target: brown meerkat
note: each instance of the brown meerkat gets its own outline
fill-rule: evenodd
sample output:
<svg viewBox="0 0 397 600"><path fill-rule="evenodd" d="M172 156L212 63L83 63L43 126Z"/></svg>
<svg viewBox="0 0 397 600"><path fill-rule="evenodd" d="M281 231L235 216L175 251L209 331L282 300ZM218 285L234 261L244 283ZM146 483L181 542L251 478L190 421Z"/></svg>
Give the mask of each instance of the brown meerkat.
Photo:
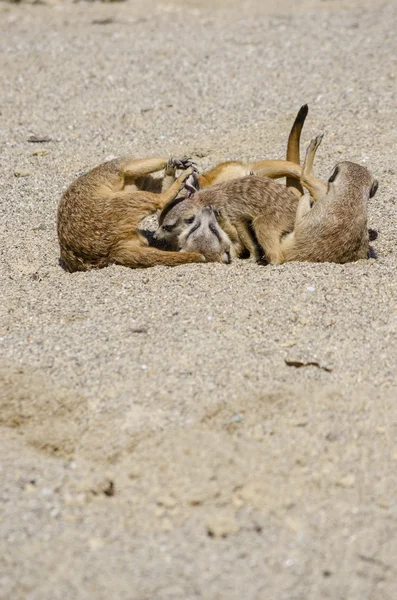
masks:
<svg viewBox="0 0 397 600"><path fill-rule="evenodd" d="M158 228L154 237L160 241L165 241L173 251L180 249L181 234L192 222L203 206L210 205L217 209L221 209L224 216L222 227L232 243L232 256L242 257L247 250L254 260L262 260L264 253L267 261L272 261L278 254L280 237L284 233L292 230L295 220L295 214L299 198L303 190L299 181L295 184L291 178L301 174L299 145L301 132L308 110L306 104L299 111L289 135L287 147L287 158L295 161L261 161L262 168L258 168L259 163L250 163L249 168L255 168L259 176L251 175L204 188L187 198L176 198L166 205L160 215ZM272 177L291 175L287 180L287 188L263 175L271 172ZM198 183L202 182L199 176Z"/></svg>
<svg viewBox="0 0 397 600"><path fill-rule="evenodd" d="M122 157L102 164L76 179L63 194L59 203L57 225L62 266L70 272L99 268L115 263L134 268L139 267L149 267L157 265L173 266L181 264L206 261L201 254L188 252L183 253L166 251L148 246L148 241L138 229L141 220L151 213L161 209L179 193L192 170L188 159L176 160L159 158L137 159ZM150 174L165 168L164 180L155 180ZM175 180L175 168L189 167Z"/></svg>
<svg viewBox="0 0 397 600"><path fill-rule="evenodd" d="M315 203L311 206L309 195L302 196L298 205L294 230L283 238L281 244L279 262L294 261L329 262L343 263L368 258L370 254L369 240L375 239L373 230L367 230L367 201L376 194L378 183L368 169L358 164L347 161L340 162L334 168L327 184L316 178L313 173L313 160L323 136L318 136L309 144L302 172L301 182L308 190Z"/></svg>
<svg viewBox="0 0 397 600"><path fill-rule="evenodd" d="M183 232L193 221L202 208L208 205L221 210L227 218L229 227L222 227L232 243L234 255L241 256L244 249L248 249L257 260L265 256L268 262L278 262L282 234L293 230L299 198L285 187L272 179L252 175L205 188L187 198L171 202L163 212L160 226L155 235L157 239L165 240L175 250L179 248L179 241Z"/></svg>

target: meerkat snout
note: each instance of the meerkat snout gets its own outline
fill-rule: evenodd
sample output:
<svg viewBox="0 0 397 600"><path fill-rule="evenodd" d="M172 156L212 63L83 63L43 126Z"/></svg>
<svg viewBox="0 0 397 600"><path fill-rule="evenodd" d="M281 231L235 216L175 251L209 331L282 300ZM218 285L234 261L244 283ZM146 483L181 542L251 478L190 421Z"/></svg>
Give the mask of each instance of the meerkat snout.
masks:
<svg viewBox="0 0 397 600"><path fill-rule="evenodd" d="M191 217L191 222L187 228L179 235L178 240L180 251L185 252L198 252L204 256L208 262L220 262L228 264L231 262L231 241L219 224L217 218L221 218L221 214L219 210L215 211L211 206L205 206L198 211L196 215Z"/></svg>

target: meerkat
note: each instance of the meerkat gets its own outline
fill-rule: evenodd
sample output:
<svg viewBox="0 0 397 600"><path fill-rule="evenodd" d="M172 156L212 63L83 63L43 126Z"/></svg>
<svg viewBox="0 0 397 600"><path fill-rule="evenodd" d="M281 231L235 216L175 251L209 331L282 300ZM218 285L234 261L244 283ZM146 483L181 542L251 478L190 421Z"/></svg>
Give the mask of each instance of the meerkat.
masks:
<svg viewBox="0 0 397 600"><path fill-rule="evenodd" d="M190 189L194 194L187 198L176 198L168 203L160 214L158 228L155 234L157 240L166 242L174 252L180 248L181 234L205 204L222 210L225 216L222 227L230 239L233 257L242 257L248 252L254 261L262 260L264 255L271 261L277 253L281 234L293 228L298 200L303 191L299 179L295 184L293 178L301 175L299 144L302 128L309 109L306 104L299 111L289 135L287 147L287 158L296 161L263 161L243 166L242 163L234 163L223 171L223 178L226 173L236 175L238 171L234 166L239 164L240 174L245 173L245 177L229 180L207 187L206 174L198 177L198 188L204 180L204 188L197 192L192 185ZM287 180L287 188L269 179L264 173L270 174L274 177L292 175ZM257 175L252 175L252 169L256 169ZM266 228L266 221L270 224Z"/></svg>
<svg viewBox="0 0 397 600"><path fill-rule="evenodd" d="M156 233L158 239L166 239L169 246L175 250L179 249L179 242L181 235L192 222L202 208L208 205L221 210L227 218L228 227L223 226L224 231L228 236L232 245L233 256L240 256L246 247L257 261L265 257L268 262L278 262L282 234L293 230L299 200L298 196L282 185L271 179L252 175L205 188L187 198L170 203L163 212L160 228ZM246 236L247 228L249 232L249 240Z"/></svg>
<svg viewBox="0 0 397 600"><path fill-rule="evenodd" d="M101 268L113 263L133 268L159 265L172 266L181 264L206 261L204 256L197 252L169 252L149 246L147 240L138 229L141 220L151 213L160 210L180 192L192 171L189 159L166 159L160 158L134 159L123 157L102 164L76 179L64 193L61 198L58 209L57 227L61 258L61 264L70 272ZM156 181L151 174L165 168L164 178ZM187 168L175 181L175 168Z"/></svg>
<svg viewBox="0 0 397 600"><path fill-rule="evenodd" d="M220 262L228 264L231 262L231 240L224 230L225 224L225 219L220 211L216 211L210 206L204 206L194 217L192 222L179 236L178 243L182 253L191 251L198 252L205 256L208 262Z"/></svg>
<svg viewBox="0 0 397 600"><path fill-rule="evenodd" d="M228 161L219 164L209 171L203 173L197 177L198 181L199 189L234 179L243 177L253 174L264 176L274 179L287 177L287 187L291 188L299 196L304 192L299 182L301 174L299 148L300 139L302 128L308 113L308 105L304 105L299 110L291 129L288 140L286 160L263 160L246 163L237 161Z"/></svg>
<svg viewBox="0 0 397 600"><path fill-rule="evenodd" d="M369 240L376 239L376 232L367 229L367 199L374 197L379 184L366 167L347 161L339 162L333 170L327 184L316 178L313 173L313 161L323 136L319 136L312 141L308 147L302 171L301 183L308 189L314 202L312 207L309 195L302 196L299 202L293 231L285 236L281 242L279 262L294 261L327 262L343 263L368 258L370 254Z"/></svg>

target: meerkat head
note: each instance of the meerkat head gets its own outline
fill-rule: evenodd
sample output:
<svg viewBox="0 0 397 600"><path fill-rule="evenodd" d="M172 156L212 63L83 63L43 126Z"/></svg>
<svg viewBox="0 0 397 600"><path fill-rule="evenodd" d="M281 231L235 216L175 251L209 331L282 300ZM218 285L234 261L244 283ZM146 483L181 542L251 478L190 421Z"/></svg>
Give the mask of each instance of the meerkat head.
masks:
<svg viewBox="0 0 397 600"><path fill-rule="evenodd" d="M159 217L159 226L154 235L155 239L166 242L168 247L174 250L179 250L178 238L181 233L193 223L196 216L200 210L200 206L195 204L188 199L181 197L169 202L163 209Z"/></svg>
<svg viewBox="0 0 397 600"><path fill-rule="evenodd" d="M218 218L221 218L220 211L216 211L210 206L203 206L195 215L192 222L182 231L178 238L179 247L182 252L197 252L205 256L207 262L220 262L229 264L231 261L231 241L219 224Z"/></svg>
<svg viewBox="0 0 397 600"><path fill-rule="evenodd" d="M355 163L344 161L337 164L334 168L328 181L328 192L333 190L337 191L339 190L346 195L346 191L351 188L362 190L365 200L374 196L378 188L378 182L371 174L367 168Z"/></svg>

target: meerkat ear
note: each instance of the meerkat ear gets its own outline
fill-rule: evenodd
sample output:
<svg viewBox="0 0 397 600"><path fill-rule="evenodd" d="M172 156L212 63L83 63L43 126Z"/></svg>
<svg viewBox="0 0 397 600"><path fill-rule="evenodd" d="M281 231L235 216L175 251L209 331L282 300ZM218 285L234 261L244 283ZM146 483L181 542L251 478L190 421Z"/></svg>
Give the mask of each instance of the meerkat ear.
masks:
<svg viewBox="0 0 397 600"><path fill-rule="evenodd" d="M375 179L371 187L369 197L372 198L375 194L378 188L378 181L376 180Z"/></svg>
<svg viewBox="0 0 397 600"><path fill-rule="evenodd" d="M339 172L339 168L340 167L336 166L328 181L329 181L329 183L333 182L336 178Z"/></svg>

